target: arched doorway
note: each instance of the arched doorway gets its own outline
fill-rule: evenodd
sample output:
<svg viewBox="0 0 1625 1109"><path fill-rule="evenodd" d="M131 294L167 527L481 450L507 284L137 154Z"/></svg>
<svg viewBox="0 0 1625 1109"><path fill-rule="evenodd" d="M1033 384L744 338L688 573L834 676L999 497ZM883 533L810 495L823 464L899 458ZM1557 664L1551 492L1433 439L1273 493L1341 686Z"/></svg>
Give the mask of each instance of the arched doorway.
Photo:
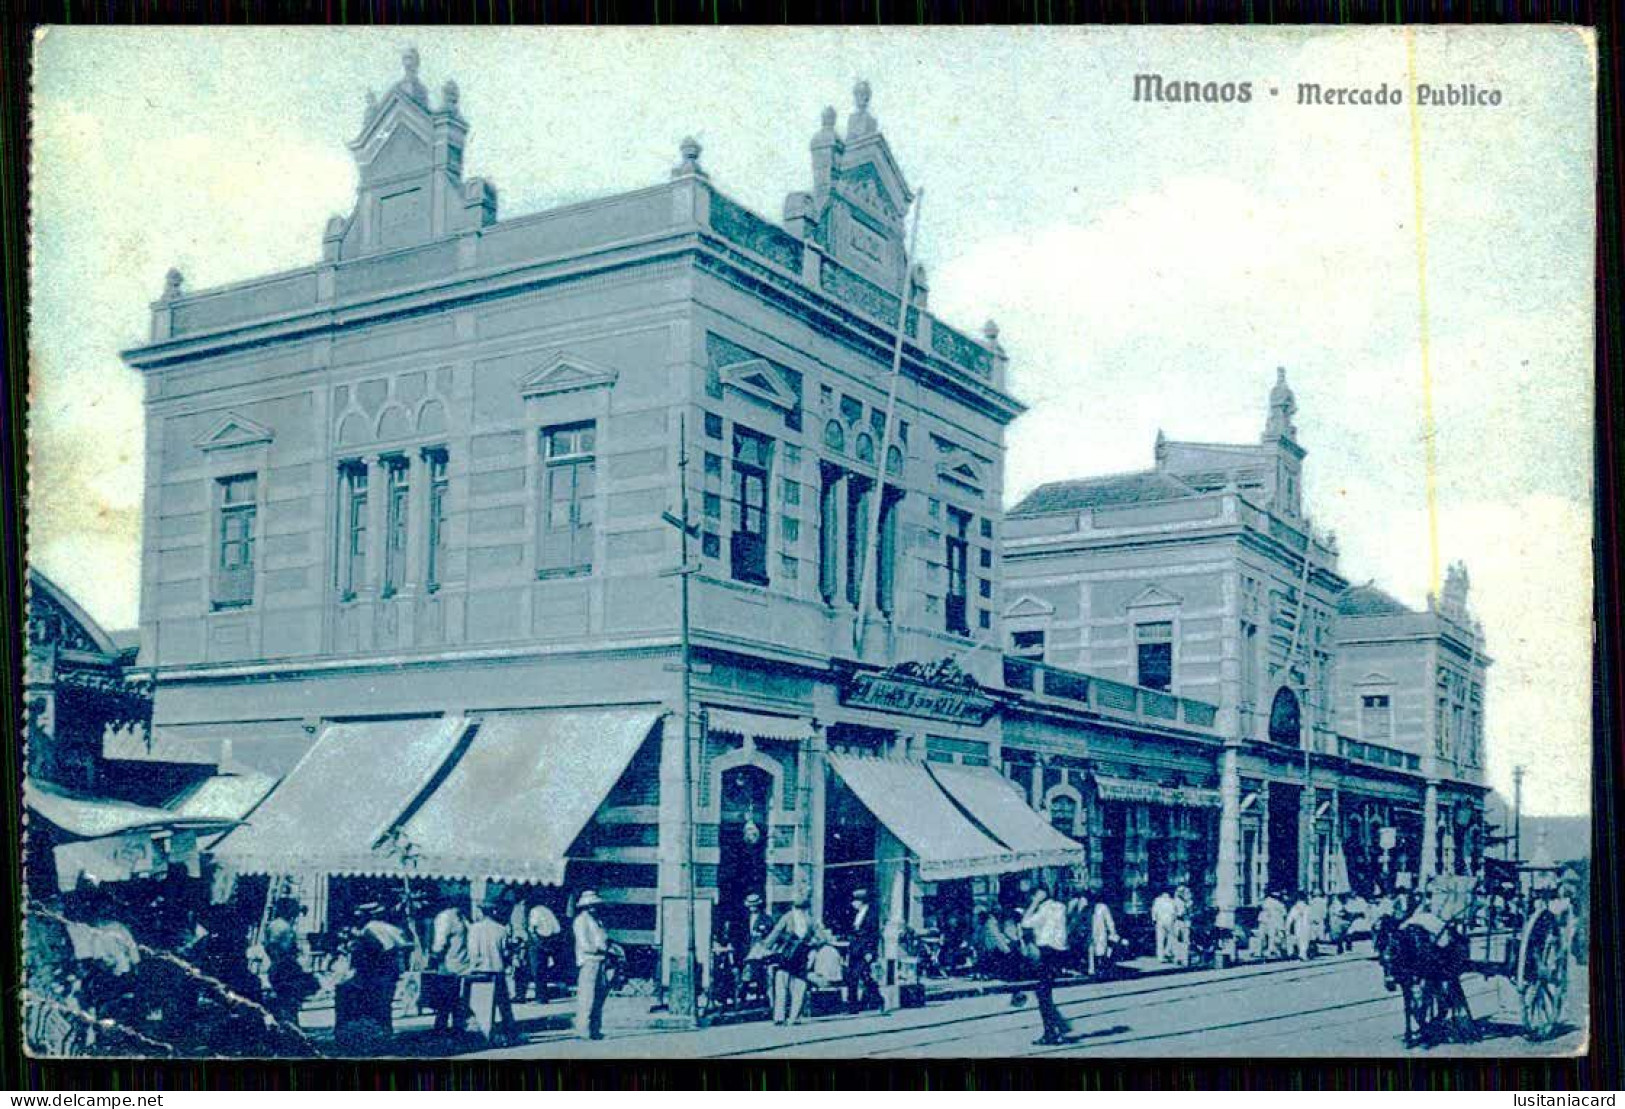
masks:
<svg viewBox="0 0 1625 1109"><path fill-rule="evenodd" d="M728 769L721 775L721 805L720 809L717 928L724 928L743 923L745 897L753 892L767 898L767 853L770 837L769 813L773 782L772 775L762 768L745 764Z"/></svg>
<svg viewBox="0 0 1625 1109"><path fill-rule="evenodd" d="M1271 705L1268 729L1268 736L1271 741L1296 748L1302 744L1301 713L1298 697L1290 688L1283 686L1277 691Z"/></svg>

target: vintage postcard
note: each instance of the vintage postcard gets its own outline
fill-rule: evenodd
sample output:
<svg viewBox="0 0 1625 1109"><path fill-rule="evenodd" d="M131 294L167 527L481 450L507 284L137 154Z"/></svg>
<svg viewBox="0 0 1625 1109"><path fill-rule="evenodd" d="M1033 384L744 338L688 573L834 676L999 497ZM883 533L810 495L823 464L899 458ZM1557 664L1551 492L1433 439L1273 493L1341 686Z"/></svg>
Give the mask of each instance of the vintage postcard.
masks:
<svg viewBox="0 0 1625 1109"><path fill-rule="evenodd" d="M28 1048L38 1056L968 1057L1564 1055L1588 1044L1595 37L1581 28L1414 29L42 30L34 63L25 975Z"/></svg>

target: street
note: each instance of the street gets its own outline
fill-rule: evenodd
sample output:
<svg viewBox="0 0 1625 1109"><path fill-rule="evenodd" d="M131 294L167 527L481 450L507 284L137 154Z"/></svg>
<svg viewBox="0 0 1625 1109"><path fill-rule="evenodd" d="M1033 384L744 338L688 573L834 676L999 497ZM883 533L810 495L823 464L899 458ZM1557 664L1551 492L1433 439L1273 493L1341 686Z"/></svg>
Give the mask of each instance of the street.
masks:
<svg viewBox="0 0 1625 1109"><path fill-rule="evenodd" d="M1229 1056L1264 1057L1343 1056L1537 1056L1570 1054L1584 1050L1586 1014L1584 967L1572 967L1572 987L1558 1035L1544 1043L1530 1043L1519 1028L1515 994L1506 983L1470 975L1462 981L1483 1037L1475 1043L1406 1050L1402 1045L1403 1017L1399 995L1384 990L1380 968L1370 957L1343 956L1302 963L1276 963L1071 986L1057 991L1057 1000L1075 1032L1071 1042L1050 1048L1034 1045L1042 1026L1030 996L1019 1009L1011 1006L1008 992L966 997L890 1014L829 1015L786 1029L764 1021L693 1030L649 1029L637 999L615 999L604 1041L584 1042L562 1031L542 1032L523 1046L480 1053L490 1057L784 1057L815 1058Z"/></svg>

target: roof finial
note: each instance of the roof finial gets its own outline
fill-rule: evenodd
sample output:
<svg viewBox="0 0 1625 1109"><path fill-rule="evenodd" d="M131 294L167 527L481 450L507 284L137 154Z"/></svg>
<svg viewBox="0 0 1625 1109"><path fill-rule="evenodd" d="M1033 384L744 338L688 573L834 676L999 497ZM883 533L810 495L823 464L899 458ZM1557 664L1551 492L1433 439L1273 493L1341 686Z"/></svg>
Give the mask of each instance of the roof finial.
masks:
<svg viewBox="0 0 1625 1109"><path fill-rule="evenodd" d="M171 267L166 273L164 290L162 296L163 301L178 299L183 293L184 276L178 268Z"/></svg>
<svg viewBox="0 0 1625 1109"><path fill-rule="evenodd" d="M984 322L982 329L983 336L990 345L997 345L1000 333L1000 328L996 321L990 318Z"/></svg>
<svg viewBox="0 0 1625 1109"><path fill-rule="evenodd" d="M1285 367L1278 367L1276 382L1269 395L1269 411L1265 432L1266 441L1271 441L1282 438L1293 439L1296 434L1296 428L1292 418L1297 410L1295 396L1286 381Z"/></svg>
<svg viewBox="0 0 1625 1109"><path fill-rule="evenodd" d="M396 84L396 89L406 97L427 108L427 91L418 76L421 59L415 46L410 46L402 53L403 78Z"/></svg>
<svg viewBox="0 0 1625 1109"><path fill-rule="evenodd" d="M453 115L458 113L460 97L460 90L455 80L449 79L444 84L442 90L442 111Z"/></svg>
<svg viewBox="0 0 1625 1109"><path fill-rule="evenodd" d="M693 136L683 138L679 148L682 160L671 172L673 179L692 175L702 177L707 176L698 163L703 147Z"/></svg>
<svg viewBox="0 0 1625 1109"><path fill-rule="evenodd" d="M821 117L821 125L823 130L830 131L834 130L837 119L837 111L833 105L828 105L822 110Z"/></svg>
<svg viewBox="0 0 1625 1109"><path fill-rule="evenodd" d="M873 116L869 113L868 108L872 95L872 90L868 80L859 80L854 87L853 94L855 107L848 121L846 140L852 141L874 133L878 128Z"/></svg>
<svg viewBox="0 0 1625 1109"><path fill-rule="evenodd" d="M1156 434L1154 449L1154 457L1157 462L1161 463L1165 461L1168 453L1167 439L1163 430L1159 427Z"/></svg>

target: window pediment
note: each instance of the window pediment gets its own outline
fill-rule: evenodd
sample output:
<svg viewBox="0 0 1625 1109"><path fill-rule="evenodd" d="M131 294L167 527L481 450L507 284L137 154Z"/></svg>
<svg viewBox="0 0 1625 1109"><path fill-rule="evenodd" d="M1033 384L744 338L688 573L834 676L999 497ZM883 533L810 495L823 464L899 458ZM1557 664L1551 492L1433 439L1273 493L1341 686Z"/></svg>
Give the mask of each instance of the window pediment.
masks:
<svg viewBox="0 0 1625 1109"><path fill-rule="evenodd" d="M263 444L272 441L273 433L270 428L235 413L228 413L222 420L213 426L209 432L194 441L194 445L204 451Z"/></svg>
<svg viewBox="0 0 1625 1109"><path fill-rule="evenodd" d="M523 378L519 384L521 395L527 399L601 387L612 387L619 376L616 371L573 356L560 353Z"/></svg>
<svg viewBox="0 0 1625 1109"><path fill-rule="evenodd" d="M1148 587L1124 605L1126 609L1132 609L1179 606L1183 603L1183 598L1165 590L1158 586L1154 585Z"/></svg>
<svg viewBox="0 0 1625 1109"><path fill-rule="evenodd" d="M985 489L985 478L982 465L970 452L956 448L948 452L937 464L937 473L939 478L979 493Z"/></svg>
<svg viewBox="0 0 1625 1109"><path fill-rule="evenodd" d="M722 366L718 371L721 383L726 388L733 388L761 402L785 411L793 411L797 405L797 398L785 384L776 370L767 360L758 358Z"/></svg>
<svg viewBox="0 0 1625 1109"><path fill-rule="evenodd" d="M1014 600L1006 609L1004 615L1006 619L1018 619L1041 618L1053 616L1055 610L1053 605L1030 595L1022 595Z"/></svg>

